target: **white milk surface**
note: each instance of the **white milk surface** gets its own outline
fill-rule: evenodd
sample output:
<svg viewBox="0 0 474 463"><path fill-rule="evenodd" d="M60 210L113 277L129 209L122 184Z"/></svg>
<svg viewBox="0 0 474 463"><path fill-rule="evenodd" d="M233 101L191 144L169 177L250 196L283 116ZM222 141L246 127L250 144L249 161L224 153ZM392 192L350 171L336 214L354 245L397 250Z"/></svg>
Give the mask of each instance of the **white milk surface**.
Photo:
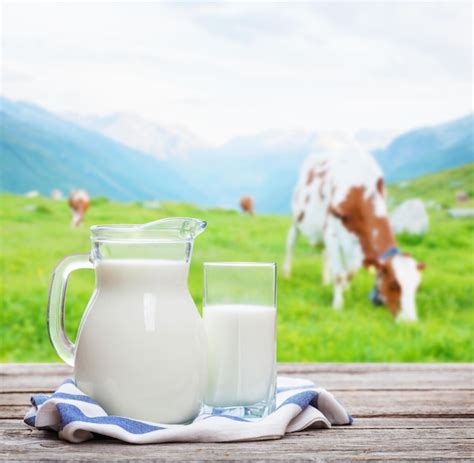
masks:
<svg viewBox="0 0 474 463"><path fill-rule="evenodd" d="M203 312L204 324L207 336L209 373L207 393L205 399L206 404L214 407L249 406L268 399L269 394L273 387L275 378L276 344L276 310L273 306L253 305L209 305L204 307Z"/></svg>
<svg viewBox="0 0 474 463"><path fill-rule="evenodd" d="M79 388L97 401L110 414L118 415L161 423L182 423L192 420L200 411L205 390L207 377L205 335L203 325L187 287L188 264L180 262L136 259L102 261L96 265L97 287L84 316L78 334L75 361L75 377Z"/></svg>

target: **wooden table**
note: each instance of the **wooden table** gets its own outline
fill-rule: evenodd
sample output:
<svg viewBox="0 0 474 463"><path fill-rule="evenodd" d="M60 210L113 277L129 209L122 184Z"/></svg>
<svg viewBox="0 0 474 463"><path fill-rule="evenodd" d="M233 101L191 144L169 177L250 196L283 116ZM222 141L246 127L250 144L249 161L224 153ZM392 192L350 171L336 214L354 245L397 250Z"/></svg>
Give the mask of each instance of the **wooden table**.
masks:
<svg viewBox="0 0 474 463"><path fill-rule="evenodd" d="M313 430L290 435L281 440L224 444L169 444L134 446L107 439L72 445L57 439L56 434L32 430L22 423L22 417L27 410L30 394L50 392L72 373L68 366L57 364L0 364L0 460L108 460L184 460L201 461L230 460L309 460L318 461L341 460L474 460L473 439L474 435L473 378L473 364L279 364L279 374L307 378L333 392L355 417L355 424L349 427L335 427L329 430Z"/></svg>

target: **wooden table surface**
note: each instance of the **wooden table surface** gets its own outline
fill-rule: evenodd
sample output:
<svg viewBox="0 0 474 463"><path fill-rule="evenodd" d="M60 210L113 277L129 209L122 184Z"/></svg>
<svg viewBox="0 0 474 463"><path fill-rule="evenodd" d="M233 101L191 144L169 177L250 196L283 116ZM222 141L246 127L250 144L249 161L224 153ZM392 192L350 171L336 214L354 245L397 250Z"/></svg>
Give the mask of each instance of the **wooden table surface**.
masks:
<svg viewBox="0 0 474 463"><path fill-rule="evenodd" d="M52 392L65 378L73 376L70 367L58 364L0 364L0 460L69 460L158 460L173 461L260 460L269 461L310 460L315 461L346 460L459 460L474 461L474 447L473 364L279 364L279 373L288 376L307 378L333 392L354 417L354 426L334 427L329 430L312 430L289 435L280 440L223 444L189 444L127 445L111 439L94 441L81 444L72 444L60 441L54 433L32 430L21 421L29 406L30 394Z"/></svg>

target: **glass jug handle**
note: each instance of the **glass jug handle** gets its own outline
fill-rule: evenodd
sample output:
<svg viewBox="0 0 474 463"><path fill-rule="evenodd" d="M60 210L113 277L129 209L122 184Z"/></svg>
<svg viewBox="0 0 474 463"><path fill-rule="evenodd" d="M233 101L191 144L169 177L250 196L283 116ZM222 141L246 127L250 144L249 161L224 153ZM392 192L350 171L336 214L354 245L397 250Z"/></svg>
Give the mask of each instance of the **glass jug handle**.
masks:
<svg viewBox="0 0 474 463"><path fill-rule="evenodd" d="M65 299L68 280L70 275L74 270L83 269L94 269L89 254L78 254L68 256L59 261L53 272L52 277L49 294L47 318L48 318L48 329L50 340L58 355L69 365L74 366L75 345L71 342L66 333L64 328L65 314Z"/></svg>

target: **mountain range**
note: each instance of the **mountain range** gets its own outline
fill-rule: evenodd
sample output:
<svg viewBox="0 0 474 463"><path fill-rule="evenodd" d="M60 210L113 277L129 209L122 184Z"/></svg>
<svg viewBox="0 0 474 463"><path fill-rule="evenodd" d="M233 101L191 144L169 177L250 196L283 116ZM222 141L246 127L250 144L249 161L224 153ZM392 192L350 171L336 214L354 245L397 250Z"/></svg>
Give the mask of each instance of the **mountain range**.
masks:
<svg viewBox="0 0 474 463"><path fill-rule="evenodd" d="M249 194L254 197L257 211L285 213L289 211L290 198L302 161L310 153L319 134L315 132L275 130L235 138L220 146L209 146L186 129L164 127L132 114L115 114L108 116L80 116L72 114L57 115L30 103L0 98L0 115L1 121L0 144L2 155L1 190L17 193L36 190L45 195L55 188L67 191L79 187L87 189L93 196L101 195L122 201L156 199L186 201L211 206L236 207L241 194ZM474 161L473 135L474 131L474 114L437 126L416 129L394 138L387 146L373 150L374 155L381 165L389 182L403 180ZM360 134L361 141L371 148L377 143L387 142L390 134L367 131Z"/></svg>
<svg viewBox="0 0 474 463"><path fill-rule="evenodd" d="M18 193L35 190L46 196L53 189L59 189L66 193L75 188L84 188L93 196L105 196L122 201L157 198L183 201L192 199L199 203L206 198L197 190L186 184L185 180L164 161L119 143L98 133L74 124L30 103L15 102L2 98L0 108L1 190Z"/></svg>
<svg viewBox="0 0 474 463"><path fill-rule="evenodd" d="M389 182L395 182L425 175L441 170L458 166L474 161L474 113L462 118L432 127L419 128L398 136L384 149L373 150L373 154L380 164Z"/></svg>

